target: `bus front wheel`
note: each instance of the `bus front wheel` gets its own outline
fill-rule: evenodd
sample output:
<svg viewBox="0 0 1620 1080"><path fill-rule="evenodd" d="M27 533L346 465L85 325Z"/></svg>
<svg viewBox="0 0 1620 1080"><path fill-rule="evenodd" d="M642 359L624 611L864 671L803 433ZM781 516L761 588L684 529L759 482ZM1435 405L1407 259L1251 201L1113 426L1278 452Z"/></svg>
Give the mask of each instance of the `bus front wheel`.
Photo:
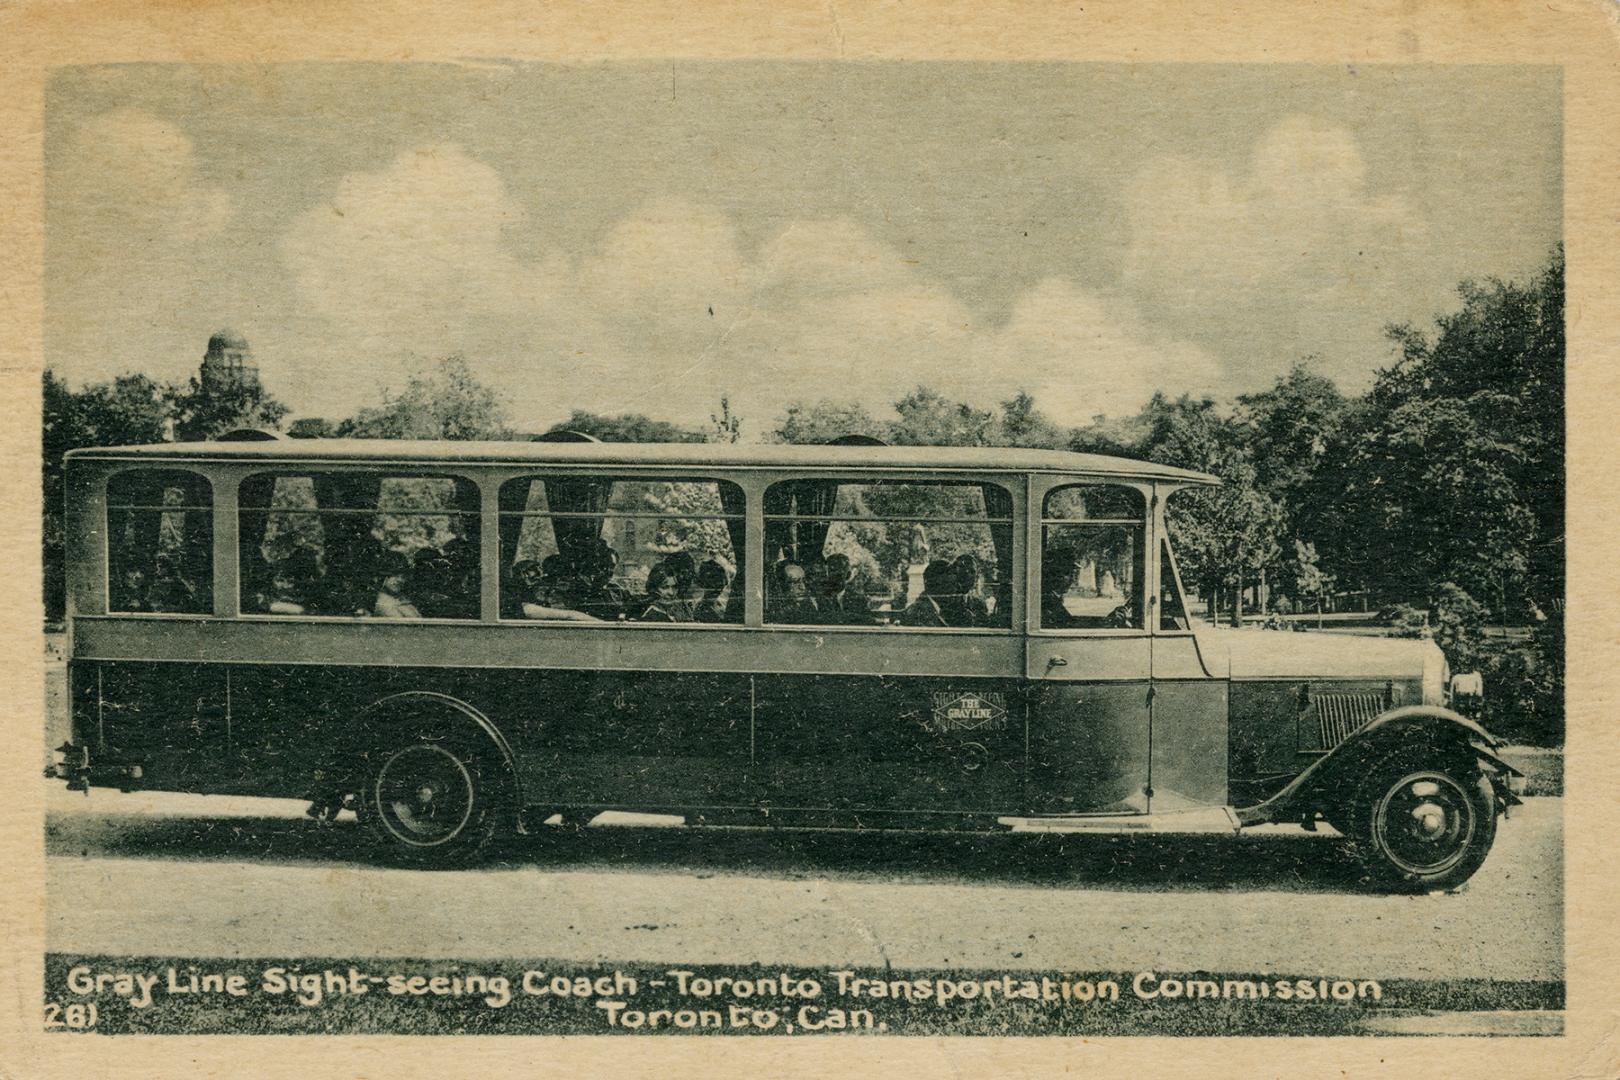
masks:
<svg viewBox="0 0 1620 1080"><path fill-rule="evenodd" d="M369 753L359 807L375 835L392 855L405 864L423 866L456 866L473 861L493 836L499 817L500 789L499 772L469 740L424 733L382 741Z"/></svg>
<svg viewBox="0 0 1620 1080"><path fill-rule="evenodd" d="M1350 834L1366 868L1383 884L1406 890L1444 890L1459 886L1478 870L1493 844L1498 808L1491 780L1477 766L1431 762L1398 755L1386 760L1367 774L1358 792Z"/></svg>

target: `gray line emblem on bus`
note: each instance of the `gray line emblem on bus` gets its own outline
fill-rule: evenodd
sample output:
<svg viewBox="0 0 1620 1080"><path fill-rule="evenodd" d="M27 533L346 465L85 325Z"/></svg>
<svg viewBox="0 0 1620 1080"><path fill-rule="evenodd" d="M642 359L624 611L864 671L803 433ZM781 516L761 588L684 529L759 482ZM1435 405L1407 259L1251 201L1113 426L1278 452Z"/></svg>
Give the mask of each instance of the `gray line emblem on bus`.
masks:
<svg viewBox="0 0 1620 1080"><path fill-rule="evenodd" d="M999 693L958 693L945 692L934 694L932 715L924 725L925 729L936 734L977 730L1001 730L1007 727L1007 712L1003 695Z"/></svg>

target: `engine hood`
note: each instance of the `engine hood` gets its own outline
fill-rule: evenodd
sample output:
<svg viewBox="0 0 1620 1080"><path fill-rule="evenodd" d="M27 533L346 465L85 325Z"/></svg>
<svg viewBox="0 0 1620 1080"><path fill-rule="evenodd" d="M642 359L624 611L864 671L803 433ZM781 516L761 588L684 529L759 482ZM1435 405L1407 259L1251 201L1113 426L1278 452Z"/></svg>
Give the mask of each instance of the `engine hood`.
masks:
<svg viewBox="0 0 1620 1080"><path fill-rule="evenodd" d="M1440 701L1446 677L1444 655L1434 642L1315 632L1203 628L1195 632L1203 661L1212 674L1240 679L1270 678L1308 680L1315 678L1357 678L1399 680L1423 680L1425 701Z"/></svg>

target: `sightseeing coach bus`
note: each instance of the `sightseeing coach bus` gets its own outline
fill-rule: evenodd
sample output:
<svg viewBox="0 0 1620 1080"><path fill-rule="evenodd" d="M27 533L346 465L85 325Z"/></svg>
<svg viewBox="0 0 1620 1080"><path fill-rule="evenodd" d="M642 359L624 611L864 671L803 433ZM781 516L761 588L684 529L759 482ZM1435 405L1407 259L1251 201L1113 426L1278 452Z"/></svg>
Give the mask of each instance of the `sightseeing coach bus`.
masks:
<svg viewBox="0 0 1620 1080"><path fill-rule="evenodd" d="M1184 603L1164 510L1179 489L1217 482L1201 473L1114 457L1039 450L887 446L861 438L826 446L632 445L563 438L504 443L283 438L89 449L66 456L71 736L52 771L72 786L307 798L317 817L352 809L380 842L410 864L466 862L493 834L624 810L683 816L690 825L1082 831L1232 832L1263 823L1327 823L1349 838L1375 875L1396 889L1455 887L1481 866L1511 795L1497 739L1447 706L1448 664L1432 642L1195 627Z"/></svg>

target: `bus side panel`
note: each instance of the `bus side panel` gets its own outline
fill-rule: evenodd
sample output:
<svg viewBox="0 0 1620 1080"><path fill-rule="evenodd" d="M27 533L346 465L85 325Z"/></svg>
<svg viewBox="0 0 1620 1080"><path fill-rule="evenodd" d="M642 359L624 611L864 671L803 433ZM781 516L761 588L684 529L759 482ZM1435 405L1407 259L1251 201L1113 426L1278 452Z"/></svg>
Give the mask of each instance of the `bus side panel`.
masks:
<svg viewBox="0 0 1620 1080"><path fill-rule="evenodd" d="M759 771L768 803L779 808L1018 814L1022 801L1025 727L1021 680L924 676L764 675L757 679L756 742Z"/></svg>
<svg viewBox="0 0 1620 1080"><path fill-rule="evenodd" d="M541 806L607 806L679 809L689 807L752 806L755 797L749 773L750 678L745 674L724 673L576 671L483 674L480 679L499 689L489 694L491 716L512 741L528 803Z"/></svg>
<svg viewBox="0 0 1620 1080"><path fill-rule="evenodd" d="M479 670L306 665L224 665L118 662L76 662L73 672L75 735L99 763L141 764L141 786L148 789L301 798L312 792L316 771L331 766L333 748L349 745L362 712L391 695L414 691L443 694L466 703L485 716L512 748L524 792L534 804L670 807L753 805L755 797L748 771L750 687L748 675L522 670Z"/></svg>
<svg viewBox="0 0 1620 1080"><path fill-rule="evenodd" d="M1197 806L1224 806L1228 800L1227 681L1211 679L1164 680L1156 681L1152 726L1153 741L1151 784L1154 792L1153 811L1166 812Z"/></svg>
<svg viewBox="0 0 1620 1080"><path fill-rule="evenodd" d="M675 807L734 801L746 782L748 699L746 676L574 671L364 667L252 666L232 670L233 765L243 788L300 797L308 791L314 771L327 763L330 747L346 744L360 715L390 695L413 692L439 693L471 706L491 724L512 750L525 799L533 805L635 805Z"/></svg>
<svg viewBox="0 0 1620 1080"><path fill-rule="evenodd" d="M72 665L74 739L90 751L92 763L101 766L140 766L140 786L160 790L204 792L220 790L230 751L223 670L218 666L194 663L80 662Z"/></svg>

